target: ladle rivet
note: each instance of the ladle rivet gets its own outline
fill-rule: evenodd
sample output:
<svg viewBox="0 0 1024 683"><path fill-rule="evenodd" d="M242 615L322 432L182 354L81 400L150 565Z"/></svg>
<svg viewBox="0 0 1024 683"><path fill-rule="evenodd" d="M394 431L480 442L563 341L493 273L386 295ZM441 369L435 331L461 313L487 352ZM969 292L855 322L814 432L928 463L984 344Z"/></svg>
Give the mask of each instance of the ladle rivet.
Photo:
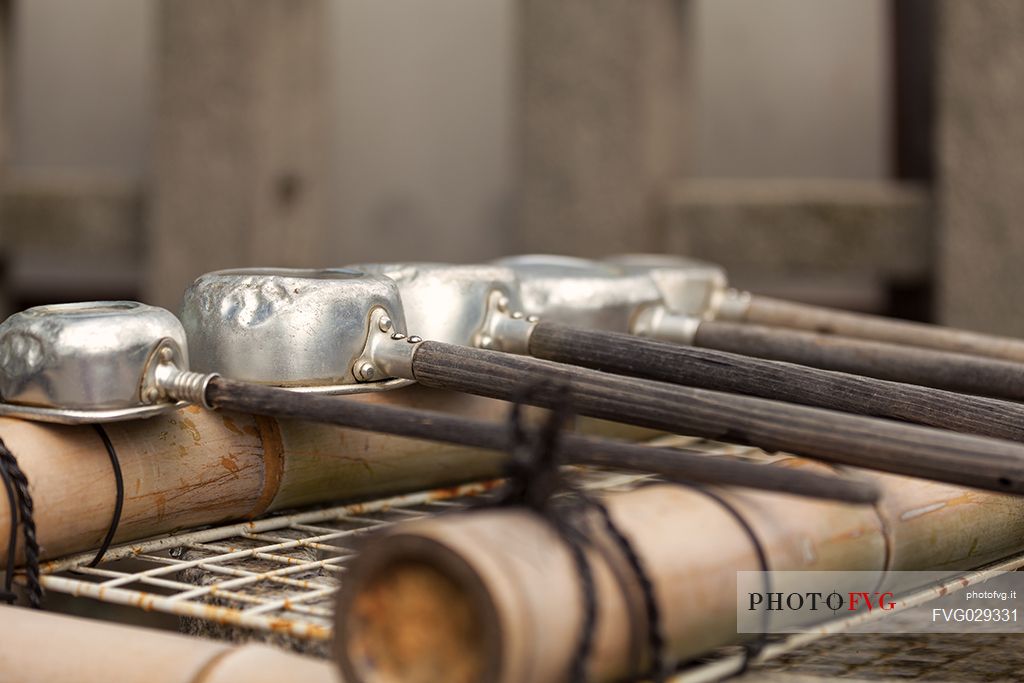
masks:
<svg viewBox="0 0 1024 683"><path fill-rule="evenodd" d="M380 331L386 333L390 331L392 327L392 321L389 317L385 316L380 319L378 324Z"/></svg>
<svg viewBox="0 0 1024 683"><path fill-rule="evenodd" d="M374 379L376 375L376 368L371 362L363 362L358 369L358 376L363 381L370 381Z"/></svg>
<svg viewBox="0 0 1024 683"><path fill-rule="evenodd" d="M410 343L418 343L422 341L422 337L415 335L408 337L407 342Z"/></svg>
<svg viewBox="0 0 1024 683"><path fill-rule="evenodd" d="M398 332L397 332L391 335L391 339L398 340L405 339L406 335Z"/></svg>

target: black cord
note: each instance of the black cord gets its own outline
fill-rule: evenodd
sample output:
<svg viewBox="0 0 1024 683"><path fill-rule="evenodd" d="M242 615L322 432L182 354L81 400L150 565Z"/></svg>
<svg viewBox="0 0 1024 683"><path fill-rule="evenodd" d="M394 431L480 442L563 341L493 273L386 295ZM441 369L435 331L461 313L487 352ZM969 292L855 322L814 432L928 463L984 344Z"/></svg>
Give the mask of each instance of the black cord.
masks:
<svg viewBox="0 0 1024 683"><path fill-rule="evenodd" d="M599 501L568 485L562 476L558 454L558 442L564 427L572 416L570 388L562 382L552 387L545 382L528 387L519 396L510 413L510 461L507 467L508 484L497 505L523 505L543 517L558 533L570 550L580 581L584 612L579 639L569 669L569 680L578 683L586 682L586 665L592 651L597 614L597 601L592 570L584 552L589 539L568 519L567 512L580 512L589 508L596 510L609 534L622 553L636 577L642 593L647 620L647 634L651 657L651 673L657 682L664 680L668 671L665 666L664 649L665 642L653 584L631 542L618 528L606 507ZM553 409L539 430L529 433L522 424L522 404L529 402L530 395L554 388L557 397ZM574 509L552 505L552 497L560 490L568 490L583 504Z"/></svg>
<svg viewBox="0 0 1024 683"><path fill-rule="evenodd" d="M586 665L592 650L597 611L596 596L592 572L585 550L586 538L566 518L564 510L558 509L551 503L553 495L565 486L557 453L558 441L563 428L572 415L569 409L569 388L563 383L550 384L543 382L524 388L510 411L509 424L510 434L509 445L510 459L506 467L507 484L503 494L495 504L501 506L523 506L541 516L558 534L567 546L579 577L584 614L579 639L569 669L569 682L583 683L587 680ZM555 405L540 429L530 433L523 424L523 405L533 395L549 388L553 389L557 397Z"/></svg>
<svg viewBox="0 0 1024 683"><path fill-rule="evenodd" d="M764 579L764 590L766 594L771 592L771 582L767 555L761 542L752 527L743 515L724 498L712 490L696 485L690 485L695 489L719 503L739 524L752 542ZM763 650L768 643L768 636L770 613L766 610L764 614L762 631L758 639L744 645L744 659L740 668L734 675L740 675L746 672L752 662Z"/></svg>
<svg viewBox="0 0 1024 683"><path fill-rule="evenodd" d="M580 587L584 610L583 620L578 643L569 667L569 682L574 683L586 683L587 679L586 665L592 651L597 614L597 600L592 571L585 552L585 541L574 527L559 518L548 518L565 541L569 549L580 580Z"/></svg>
<svg viewBox="0 0 1024 683"><path fill-rule="evenodd" d="M102 441L110 459L115 479L116 491L116 497L114 510L111 523L98 551L95 557L87 566L94 567L101 562L111 543L116 533L122 513L124 498L124 487L123 476L118 457L111 441L106 431L101 424L96 423L92 425Z"/></svg>
<svg viewBox="0 0 1024 683"><path fill-rule="evenodd" d="M41 608L43 593L40 581L39 550L34 519L34 504L30 493L28 480L17 461L4 442L0 438L0 468L3 472L3 478L9 493L13 487L17 500L17 508L11 509L11 521L12 537L16 532L16 525L20 522L24 539L25 569L29 603L32 608ZM12 553L8 558L8 573L12 568L16 558ZM10 589L5 585L5 591Z"/></svg>
<svg viewBox="0 0 1024 683"><path fill-rule="evenodd" d="M8 560L5 569L3 586L0 590L0 601L12 604L16 601L17 595L13 591L14 568L17 549L18 509L15 491L5 466L0 465L0 479L2 479L7 496L10 514L9 532L6 556Z"/></svg>
<svg viewBox="0 0 1024 683"><path fill-rule="evenodd" d="M657 683L667 680L671 670L667 665L665 655L665 639L658 605L653 583L632 543L621 531L615 523L605 505L597 499L588 498L588 503L600 514L606 530L615 542L626 559L640 587L645 609L648 644L651 660L648 677Z"/></svg>

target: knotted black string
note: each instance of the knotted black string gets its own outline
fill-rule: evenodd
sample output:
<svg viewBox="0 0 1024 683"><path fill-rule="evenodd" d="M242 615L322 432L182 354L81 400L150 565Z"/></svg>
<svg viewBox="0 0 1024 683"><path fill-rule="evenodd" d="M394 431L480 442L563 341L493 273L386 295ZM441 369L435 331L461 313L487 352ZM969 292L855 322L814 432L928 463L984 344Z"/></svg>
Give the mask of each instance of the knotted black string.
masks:
<svg viewBox="0 0 1024 683"><path fill-rule="evenodd" d="M25 569L29 603L32 608L41 608L43 593L40 581L39 550L34 519L34 504L30 493L28 481L17 460L0 438L0 475L6 491L10 510L10 533L8 543L7 565L5 569L3 589L0 593L0 600L12 605L16 598L13 588L14 569L17 545L17 531L20 524L24 540Z"/></svg>
<svg viewBox="0 0 1024 683"><path fill-rule="evenodd" d="M723 497L711 490L697 485L690 485L696 490L711 498L723 507L738 523L752 542L764 579L764 585L763 589L766 595L771 592L770 570L765 549L753 528L743 515ZM764 649L768 643L768 639L770 612L764 611L763 628L757 639L744 645L744 658L740 668L735 675L740 675L746 672L752 662Z"/></svg>
<svg viewBox="0 0 1024 683"><path fill-rule="evenodd" d="M570 664L569 681L583 683L587 680L586 664L592 651L597 612L596 595L592 571L584 549L590 543L581 529L580 519L588 508L596 510L607 532L619 548L636 577L642 593L647 621L647 633L651 659L651 674L657 682L664 680L668 673L663 652L665 640L653 584L631 542L618 528L604 504L569 484L562 475L558 446L560 436L572 416L570 391L567 385L542 383L528 388L514 405L510 415L510 460L506 471L508 483L497 504L524 506L542 516L558 533L566 543L579 576L584 608L583 622L575 652ZM555 395L554 407L539 430L528 430L523 426L522 407L533 396L553 390ZM552 499L559 491L568 491L578 504L574 506L554 504Z"/></svg>

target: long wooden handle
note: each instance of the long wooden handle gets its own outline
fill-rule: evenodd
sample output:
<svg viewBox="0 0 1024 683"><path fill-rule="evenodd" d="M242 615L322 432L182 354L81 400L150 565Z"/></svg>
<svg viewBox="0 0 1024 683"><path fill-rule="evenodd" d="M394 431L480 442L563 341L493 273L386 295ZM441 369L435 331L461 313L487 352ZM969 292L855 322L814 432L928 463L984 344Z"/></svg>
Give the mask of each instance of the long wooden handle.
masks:
<svg viewBox="0 0 1024 683"><path fill-rule="evenodd" d="M761 399L627 377L525 357L434 342L421 342L413 360L414 377L425 385L509 400L519 399L527 388L533 388L528 400L536 405L555 407L563 398L555 383L571 384L574 410L580 414L679 433L756 446L771 451L784 451L812 458L998 491L1024 493L1024 445L1005 441Z"/></svg>
<svg viewBox="0 0 1024 683"><path fill-rule="evenodd" d="M666 342L643 339L625 334L585 330L541 322L534 330L530 343L531 355L549 360L586 366L594 369L713 390L741 394L864 415L889 418L987 437L1024 441L1024 405L996 399L978 397L926 387L895 382Z"/></svg>
<svg viewBox="0 0 1024 683"><path fill-rule="evenodd" d="M700 322L692 345L727 352L900 382L959 392L1024 401L1024 363L995 359L969 354L927 349L784 328L712 320Z"/></svg>
<svg viewBox="0 0 1024 683"><path fill-rule="evenodd" d="M753 296L741 318L742 322L778 327L792 328L947 351L972 354L1024 363L1024 340L978 333L941 326L886 318L784 301L766 297Z"/></svg>
<svg viewBox="0 0 1024 683"><path fill-rule="evenodd" d="M215 408L285 418L294 418L435 441L496 450L508 450L510 433L504 424L438 412L348 401L334 397L305 394L217 377L211 381L207 390L207 399ZM692 452L569 434L564 434L560 441L561 453L568 463L621 467L660 474L672 481L732 485L852 503L871 504L878 499L877 488L869 482L783 468L770 468L751 463L714 459Z"/></svg>

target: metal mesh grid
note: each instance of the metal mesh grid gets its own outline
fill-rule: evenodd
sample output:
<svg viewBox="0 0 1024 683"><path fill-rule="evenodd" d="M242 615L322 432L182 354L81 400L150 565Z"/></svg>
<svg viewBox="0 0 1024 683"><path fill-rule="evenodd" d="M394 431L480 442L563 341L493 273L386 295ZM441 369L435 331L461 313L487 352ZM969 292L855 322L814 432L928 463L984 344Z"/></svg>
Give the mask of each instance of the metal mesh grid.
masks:
<svg viewBox="0 0 1024 683"><path fill-rule="evenodd" d="M88 567L94 556L91 551L44 564L43 586L50 591L176 615L206 627L205 633L238 639L253 631L288 640L288 647L323 654L332 634L334 598L348 563L355 555L353 540L393 523L463 509L477 501L492 496L497 480L364 502L269 517L255 521L175 534L112 547L99 567ZM773 638L746 679L778 671L800 671L791 664L782 669L765 661L808 651L813 640L845 630L845 623L835 622L815 633ZM742 672L742 653L733 645L716 651L673 676L673 683L716 681ZM628 490L659 478L653 475L572 467L571 478L584 489L608 492ZM739 458L757 462L778 460L757 449L673 435L652 442L662 446L683 446L717 457ZM1024 565L1024 555L1006 560L997 568L1008 571Z"/></svg>
<svg viewBox="0 0 1024 683"><path fill-rule="evenodd" d="M252 522L160 537L144 542L115 546L98 567L88 567L93 554L87 553L44 564L43 586L47 590L227 625L267 631L297 639L328 640L332 633L333 601L347 562L355 556L351 543L359 537L396 522L420 518L467 507L474 500L488 498L498 482L492 481L268 518ZM573 475L584 489L624 490L653 479L653 475L591 471L578 471Z"/></svg>
<svg viewBox="0 0 1024 683"><path fill-rule="evenodd" d="M497 482L491 481L291 514L280 514L256 521L168 535L112 547L98 567L88 567L94 556L90 551L43 564L45 590L232 626L261 630L301 640L326 641L332 636L333 600L348 561L354 557L353 540L386 525L464 508L473 500L488 497ZM653 475L573 468L571 476L582 488L606 491L625 490L658 478ZM770 457L756 449L673 435L651 443L700 450L710 456L766 460Z"/></svg>

